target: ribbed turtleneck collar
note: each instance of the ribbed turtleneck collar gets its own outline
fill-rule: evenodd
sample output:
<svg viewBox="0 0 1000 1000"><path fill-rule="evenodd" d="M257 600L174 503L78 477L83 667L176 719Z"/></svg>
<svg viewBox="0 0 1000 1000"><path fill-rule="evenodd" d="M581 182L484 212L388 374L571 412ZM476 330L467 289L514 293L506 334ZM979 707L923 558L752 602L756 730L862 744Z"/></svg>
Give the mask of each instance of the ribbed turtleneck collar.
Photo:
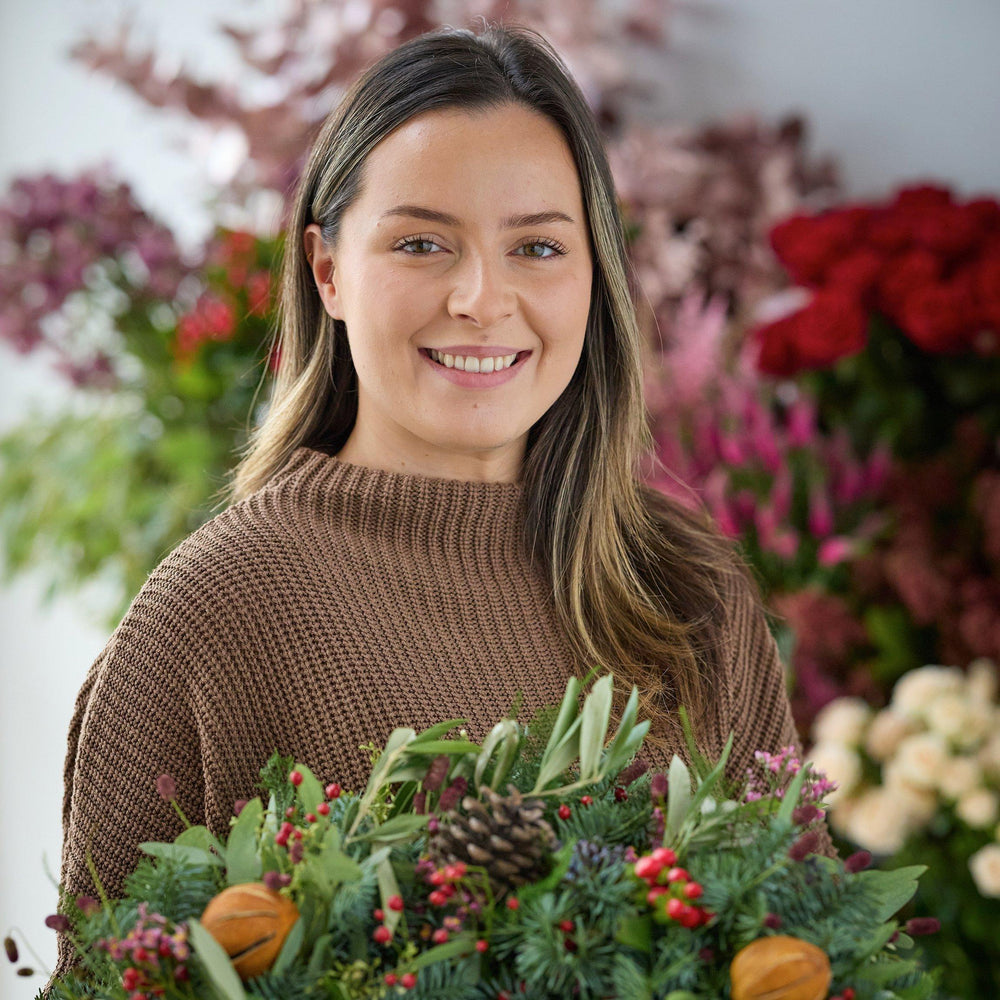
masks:
<svg viewBox="0 0 1000 1000"><path fill-rule="evenodd" d="M346 514L360 531L416 540L421 538L481 550L500 546L509 553L511 545L520 540L524 517L523 488L520 483L474 482L398 473L348 463L313 448L299 447L281 477L285 489L291 488L314 501L309 505Z"/></svg>

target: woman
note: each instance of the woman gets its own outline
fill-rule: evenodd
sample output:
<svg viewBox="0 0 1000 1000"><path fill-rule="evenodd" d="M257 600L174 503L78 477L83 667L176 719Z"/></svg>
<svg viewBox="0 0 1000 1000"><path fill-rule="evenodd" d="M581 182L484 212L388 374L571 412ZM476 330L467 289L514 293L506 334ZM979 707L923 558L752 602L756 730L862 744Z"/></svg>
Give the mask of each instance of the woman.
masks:
<svg viewBox="0 0 1000 1000"><path fill-rule="evenodd" d="M175 837L178 823L155 789L158 775L173 775L179 803L191 820L224 832L235 800L252 796L259 767L276 748L347 788L364 786L370 740L378 746L398 723L421 728L449 717L467 717L470 734L478 738L520 698L522 716L559 699L568 677L598 663L616 672L622 693L635 682L654 726L647 751L664 764L680 746L675 707L691 707L706 751L718 751L731 729L737 731L731 774L746 768L755 749L775 750L795 739L780 664L751 590L726 543L697 518L638 486L633 474L645 442L639 338L627 288L625 247L610 174L593 116L555 54L530 33L492 29L480 35L451 30L422 37L389 54L364 77L325 123L298 186L284 266L279 373L269 411L236 475L235 504L189 538L153 573L91 670L78 699L67 756L63 880L70 893L90 891L86 852L112 896L138 859L140 841Z"/></svg>

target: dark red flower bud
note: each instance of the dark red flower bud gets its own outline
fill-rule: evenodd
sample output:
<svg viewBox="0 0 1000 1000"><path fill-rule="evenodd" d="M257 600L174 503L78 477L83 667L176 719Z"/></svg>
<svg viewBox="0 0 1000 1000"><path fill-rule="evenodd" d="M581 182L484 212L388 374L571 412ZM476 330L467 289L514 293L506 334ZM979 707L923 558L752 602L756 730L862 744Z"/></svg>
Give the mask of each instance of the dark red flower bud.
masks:
<svg viewBox="0 0 1000 1000"><path fill-rule="evenodd" d="M822 814L820 810L813 804L808 804L798 807L793 811L792 820L795 825L802 826L806 826L818 819Z"/></svg>
<svg viewBox="0 0 1000 1000"><path fill-rule="evenodd" d="M931 917L916 917L907 921L904 928L906 933L913 937L927 935L937 933L940 929L940 922L937 918Z"/></svg>
<svg viewBox="0 0 1000 1000"><path fill-rule="evenodd" d="M816 853L819 847L820 841L819 835L817 831L811 830L803 834L792 846L789 850L788 854L791 859L795 861L802 861L811 854Z"/></svg>
<svg viewBox="0 0 1000 1000"><path fill-rule="evenodd" d="M776 930L780 929L783 923L782 919L777 913L769 912L765 917L763 922L765 927L769 929Z"/></svg>
<svg viewBox="0 0 1000 1000"><path fill-rule="evenodd" d="M422 782L424 790L433 792L441 788L450 767L451 760L448 755L443 754L438 756L432 761Z"/></svg>
<svg viewBox="0 0 1000 1000"><path fill-rule="evenodd" d="M634 762L622 771L619 775L616 783L624 788L626 788L649 770L650 766L649 762L641 758L637 758Z"/></svg>
<svg viewBox="0 0 1000 1000"><path fill-rule="evenodd" d="M459 776L441 793L439 801L439 807L441 811L446 812L454 809L464 796L468 787L468 782L463 776Z"/></svg>
<svg viewBox="0 0 1000 1000"><path fill-rule="evenodd" d="M248 803L249 799L239 799L234 802L233 812L234 810L234 816L239 816Z"/></svg>
<svg viewBox="0 0 1000 1000"><path fill-rule="evenodd" d="M872 863L873 858L871 853L865 850L861 850L850 855L844 862L845 870L851 873L856 873L867 869Z"/></svg>
<svg viewBox="0 0 1000 1000"><path fill-rule="evenodd" d="M8 960L12 963L16 963L20 957L16 943L12 937L8 936L4 938L4 947Z"/></svg>
<svg viewBox="0 0 1000 1000"><path fill-rule="evenodd" d="M650 788L650 793L653 800L664 799L667 795L669 786L666 774L660 772L652 776Z"/></svg>
<svg viewBox="0 0 1000 1000"><path fill-rule="evenodd" d="M62 914L53 914L45 917L45 925L50 928L59 932L64 932L68 930L70 926L70 922L66 916Z"/></svg>
<svg viewBox="0 0 1000 1000"><path fill-rule="evenodd" d="M166 801L173 801L176 797L176 784L173 778L168 774L162 774L157 778L156 785L158 794Z"/></svg>

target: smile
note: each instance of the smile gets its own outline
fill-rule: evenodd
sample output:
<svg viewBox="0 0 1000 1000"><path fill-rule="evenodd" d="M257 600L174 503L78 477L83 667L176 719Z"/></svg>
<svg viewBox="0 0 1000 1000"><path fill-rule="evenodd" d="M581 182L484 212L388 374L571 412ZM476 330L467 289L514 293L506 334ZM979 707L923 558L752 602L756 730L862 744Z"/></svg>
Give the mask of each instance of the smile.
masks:
<svg viewBox="0 0 1000 1000"><path fill-rule="evenodd" d="M514 353L500 356L484 357L454 355L431 349L427 351L432 360L447 368L472 373L489 374L505 370L515 364L518 354Z"/></svg>

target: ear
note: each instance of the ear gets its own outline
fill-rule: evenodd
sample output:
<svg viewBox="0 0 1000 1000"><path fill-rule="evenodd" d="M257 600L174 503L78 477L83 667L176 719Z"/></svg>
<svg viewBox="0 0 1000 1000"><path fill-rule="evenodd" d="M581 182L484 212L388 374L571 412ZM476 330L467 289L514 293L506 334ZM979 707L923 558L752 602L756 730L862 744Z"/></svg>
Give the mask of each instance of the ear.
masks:
<svg viewBox="0 0 1000 1000"><path fill-rule="evenodd" d="M326 311L333 319L344 320L342 305L338 295L335 279L335 261L333 253L323 242L321 229L318 224L310 223L303 232L303 243L307 264L313 275L319 295Z"/></svg>

